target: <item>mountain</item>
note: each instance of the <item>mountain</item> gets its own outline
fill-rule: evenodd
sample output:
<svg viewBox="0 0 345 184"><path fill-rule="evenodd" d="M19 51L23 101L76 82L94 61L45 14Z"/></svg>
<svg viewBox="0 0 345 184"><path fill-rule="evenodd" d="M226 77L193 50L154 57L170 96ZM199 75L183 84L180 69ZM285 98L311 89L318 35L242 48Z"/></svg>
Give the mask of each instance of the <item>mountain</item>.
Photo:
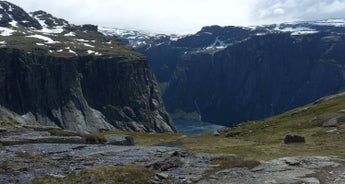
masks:
<svg viewBox="0 0 345 184"><path fill-rule="evenodd" d="M0 1L0 91L1 119L10 120L14 119L27 123L53 126L83 132L97 132L101 130L116 129L131 131L174 132L175 129L169 116L166 111L157 88L157 84L145 57L129 48L119 39L104 35L98 31L98 27L93 25L83 25L79 26L70 24L65 20L53 16L43 11L27 13L21 8L11 3L4 1Z"/></svg>
<svg viewBox="0 0 345 184"><path fill-rule="evenodd" d="M330 19L329 20L296 22L269 25L245 27L228 26L224 27L218 26L210 26L204 27L195 34L181 36L174 39L167 35L165 41L150 38L146 43L151 43L134 48L147 56L158 81L167 109L176 117L199 114L202 120L225 125L232 123L238 123L248 120L259 119L278 114L313 101L321 97L342 91L345 85L344 74L345 55L343 51L345 38L345 19ZM130 42L135 42L135 37L125 37L116 35Z"/></svg>

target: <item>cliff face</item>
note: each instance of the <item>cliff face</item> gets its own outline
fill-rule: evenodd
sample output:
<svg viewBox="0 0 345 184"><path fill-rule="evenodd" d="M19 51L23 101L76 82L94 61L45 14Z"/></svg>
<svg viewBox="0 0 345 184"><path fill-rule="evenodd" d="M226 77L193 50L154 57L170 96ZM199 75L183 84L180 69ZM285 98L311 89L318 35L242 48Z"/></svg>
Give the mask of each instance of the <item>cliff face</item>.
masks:
<svg viewBox="0 0 345 184"><path fill-rule="evenodd" d="M344 72L345 56L343 52L345 37L341 36L331 36L326 33L320 33L296 39L287 34L278 34L256 37L243 43L235 45L213 55L207 54L197 54L185 56L181 60L171 79L163 97L170 111L177 109L182 109L187 112L199 112L203 120L220 123L227 125L231 122L242 122L248 120L265 118L313 101L323 96L339 92L345 87Z"/></svg>
<svg viewBox="0 0 345 184"><path fill-rule="evenodd" d="M0 119L12 119L21 123L27 123L56 126L81 132L96 132L101 130L118 129L129 131L174 132L175 129L160 97L155 79L144 56L127 47L117 38L106 36L99 32L97 26L91 25L78 26L70 24L65 20L57 18L43 11L34 12L29 14L19 7L6 1L0 1L0 16L5 17L6 21L0 23Z"/></svg>
<svg viewBox="0 0 345 184"><path fill-rule="evenodd" d="M323 96L334 94L344 90L345 84L344 74L345 56L344 52L345 44L345 20L333 20L292 23L245 28L241 27L222 27L216 26L206 27L195 34L165 41L150 38L146 43L150 44L135 48L147 56L160 84L167 110L175 116L185 118L200 118L205 121L228 125L232 123L240 123L247 120L262 119L314 101ZM128 42L136 41L136 37ZM144 40L138 40L141 44Z"/></svg>
<svg viewBox="0 0 345 184"><path fill-rule="evenodd" d="M0 104L17 113L23 116L27 122L36 123L47 125L56 125L62 128L84 132L95 132L101 129L111 129L115 128L132 131L151 131L155 132L170 131L175 131L161 101L154 78L148 67L146 60L140 60L133 62L121 62L121 58L111 57L104 58L100 57L88 56L68 58L40 55L28 54L20 50L14 49L0 49L0 69L1 73L0 84Z"/></svg>

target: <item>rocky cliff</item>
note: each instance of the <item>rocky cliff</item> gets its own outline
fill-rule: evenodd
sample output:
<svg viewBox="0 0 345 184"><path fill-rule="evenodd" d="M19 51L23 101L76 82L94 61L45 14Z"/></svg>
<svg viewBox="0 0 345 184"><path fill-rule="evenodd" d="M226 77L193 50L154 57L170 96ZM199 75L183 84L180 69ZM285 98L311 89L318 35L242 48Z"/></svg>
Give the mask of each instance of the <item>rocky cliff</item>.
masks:
<svg viewBox="0 0 345 184"><path fill-rule="evenodd" d="M12 19L9 24L2 24L0 30L0 105L16 113L18 118L26 123L48 125L83 132L95 132L110 129L119 129L129 131L174 132L175 129L169 116L165 109L157 89L157 85L146 59L141 55L127 47L118 39L105 36L97 31L97 26L88 25L80 26L70 25L67 21L55 18L51 15L42 11L27 14L20 8L5 1L0 1L2 17L6 15ZM13 15L18 13L27 18L17 18ZM6 109L6 113L1 113L4 119L9 119ZM26 24L20 24L24 19ZM40 26L32 27L38 23Z"/></svg>
<svg viewBox="0 0 345 184"><path fill-rule="evenodd" d="M198 113L202 120L227 125L231 122L239 123L244 121L265 118L313 101L323 96L333 94L343 90L345 85L344 77L344 44L345 20L339 19L332 19L322 21L289 23L273 25L246 27L229 27L211 26L205 27L195 34L182 36L177 39L169 39L163 40L147 38L146 44L135 48L147 56L160 84L168 111L186 117L183 112L193 114ZM128 37L133 43L137 37Z"/></svg>
<svg viewBox="0 0 345 184"><path fill-rule="evenodd" d="M304 37L292 37L288 34L277 34L255 37L243 43L235 45L213 55L202 53L186 55L178 64L179 68L174 73L165 92L164 97L169 110L182 109L188 112L200 112L203 120L227 124L231 122L243 122L243 121L263 118L278 114L303 104L309 103L325 95L335 93L342 90L345 86L344 73L344 56L343 52L345 37L341 35L331 35L327 33L319 33Z"/></svg>

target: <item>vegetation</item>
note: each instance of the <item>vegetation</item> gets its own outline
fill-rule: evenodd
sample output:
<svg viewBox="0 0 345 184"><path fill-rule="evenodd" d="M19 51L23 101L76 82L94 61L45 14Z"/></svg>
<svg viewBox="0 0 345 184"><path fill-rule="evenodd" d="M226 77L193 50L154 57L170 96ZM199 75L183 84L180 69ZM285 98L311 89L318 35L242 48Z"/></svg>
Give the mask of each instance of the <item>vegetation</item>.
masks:
<svg viewBox="0 0 345 184"><path fill-rule="evenodd" d="M180 119L191 120L199 121L200 117L199 113L194 111L195 112L185 112L179 109L176 110L170 114L172 118L176 119Z"/></svg>
<svg viewBox="0 0 345 184"><path fill-rule="evenodd" d="M334 118L338 118L338 121L343 122L345 119L345 113L339 111L345 108L345 94L341 94L333 96L326 97L303 107L297 108L283 114L259 121L251 121L245 122L235 127L227 129L221 131L222 136L215 136L211 133L194 136L178 134L162 133L141 133L135 132L131 133L118 131L114 131L104 132L96 135L101 137L107 134L128 134L133 136L137 145L147 145L145 146L175 144L185 149L196 152L219 153L234 153L244 160L268 160L281 157L310 155L321 156L332 156L345 157L345 145L342 143L345 138L345 125L341 124L338 128L332 127L321 127L322 123ZM306 144L284 144L283 140L287 134L304 136L306 139Z"/></svg>
<svg viewBox="0 0 345 184"><path fill-rule="evenodd" d="M89 143L105 143L106 141L103 135L101 134L85 134L72 131L60 129L52 129L48 131L51 135L56 136L78 136L86 138L86 142Z"/></svg>
<svg viewBox="0 0 345 184"><path fill-rule="evenodd" d="M40 156L34 155L28 152L23 151L21 152L17 152L15 153L17 157L19 157L27 159L31 159L40 158Z"/></svg>
<svg viewBox="0 0 345 184"><path fill-rule="evenodd" d="M95 184L102 183L106 184L110 183L125 184L151 184L150 179L154 176L154 172L143 166L135 165L128 165L124 166L118 166L101 168L87 169L82 171L78 173L73 173L69 175L64 178L60 178L52 176L47 176L39 177L33 180L32 183L35 184L51 183L52 184L72 184L76 183L83 184Z"/></svg>
<svg viewBox="0 0 345 184"><path fill-rule="evenodd" d="M34 53L42 55L50 55L60 57L75 57L76 55L81 56L85 56L89 55L88 50L96 52L90 55L99 56L113 56L118 58L120 62L136 61L140 60L144 58L141 54L136 52L129 48L125 45L119 40L114 37L108 36L104 36L103 34L96 32L87 32L75 30L75 36L65 36L63 35L71 32L65 31L61 33L53 34L48 34L27 32L26 30L21 30L19 29L10 36L0 36L0 40L6 44L0 45L0 47L5 48L14 48L22 50L29 53ZM33 37L30 36L38 34L51 39L54 43L48 43L44 40Z"/></svg>
<svg viewBox="0 0 345 184"><path fill-rule="evenodd" d="M10 167L9 162L7 161L0 161L0 169L1 169L5 171L9 169Z"/></svg>

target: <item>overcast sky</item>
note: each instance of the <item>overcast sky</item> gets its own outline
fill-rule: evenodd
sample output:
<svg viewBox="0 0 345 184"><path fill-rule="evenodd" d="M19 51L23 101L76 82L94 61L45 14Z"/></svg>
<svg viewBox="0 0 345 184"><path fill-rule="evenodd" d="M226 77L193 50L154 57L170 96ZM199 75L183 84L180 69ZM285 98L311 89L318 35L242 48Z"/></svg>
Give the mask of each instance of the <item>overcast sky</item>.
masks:
<svg viewBox="0 0 345 184"><path fill-rule="evenodd" d="M103 26L143 30L161 33L177 33L181 34L194 33L201 29L201 27L209 25L237 25L242 26L255 25L302 20L317 20L331 18L345 18L345 0L7 0L18 5L27 11L44 10L59 18L63 18L74 24L84 24L89 23Z"/></svg>

